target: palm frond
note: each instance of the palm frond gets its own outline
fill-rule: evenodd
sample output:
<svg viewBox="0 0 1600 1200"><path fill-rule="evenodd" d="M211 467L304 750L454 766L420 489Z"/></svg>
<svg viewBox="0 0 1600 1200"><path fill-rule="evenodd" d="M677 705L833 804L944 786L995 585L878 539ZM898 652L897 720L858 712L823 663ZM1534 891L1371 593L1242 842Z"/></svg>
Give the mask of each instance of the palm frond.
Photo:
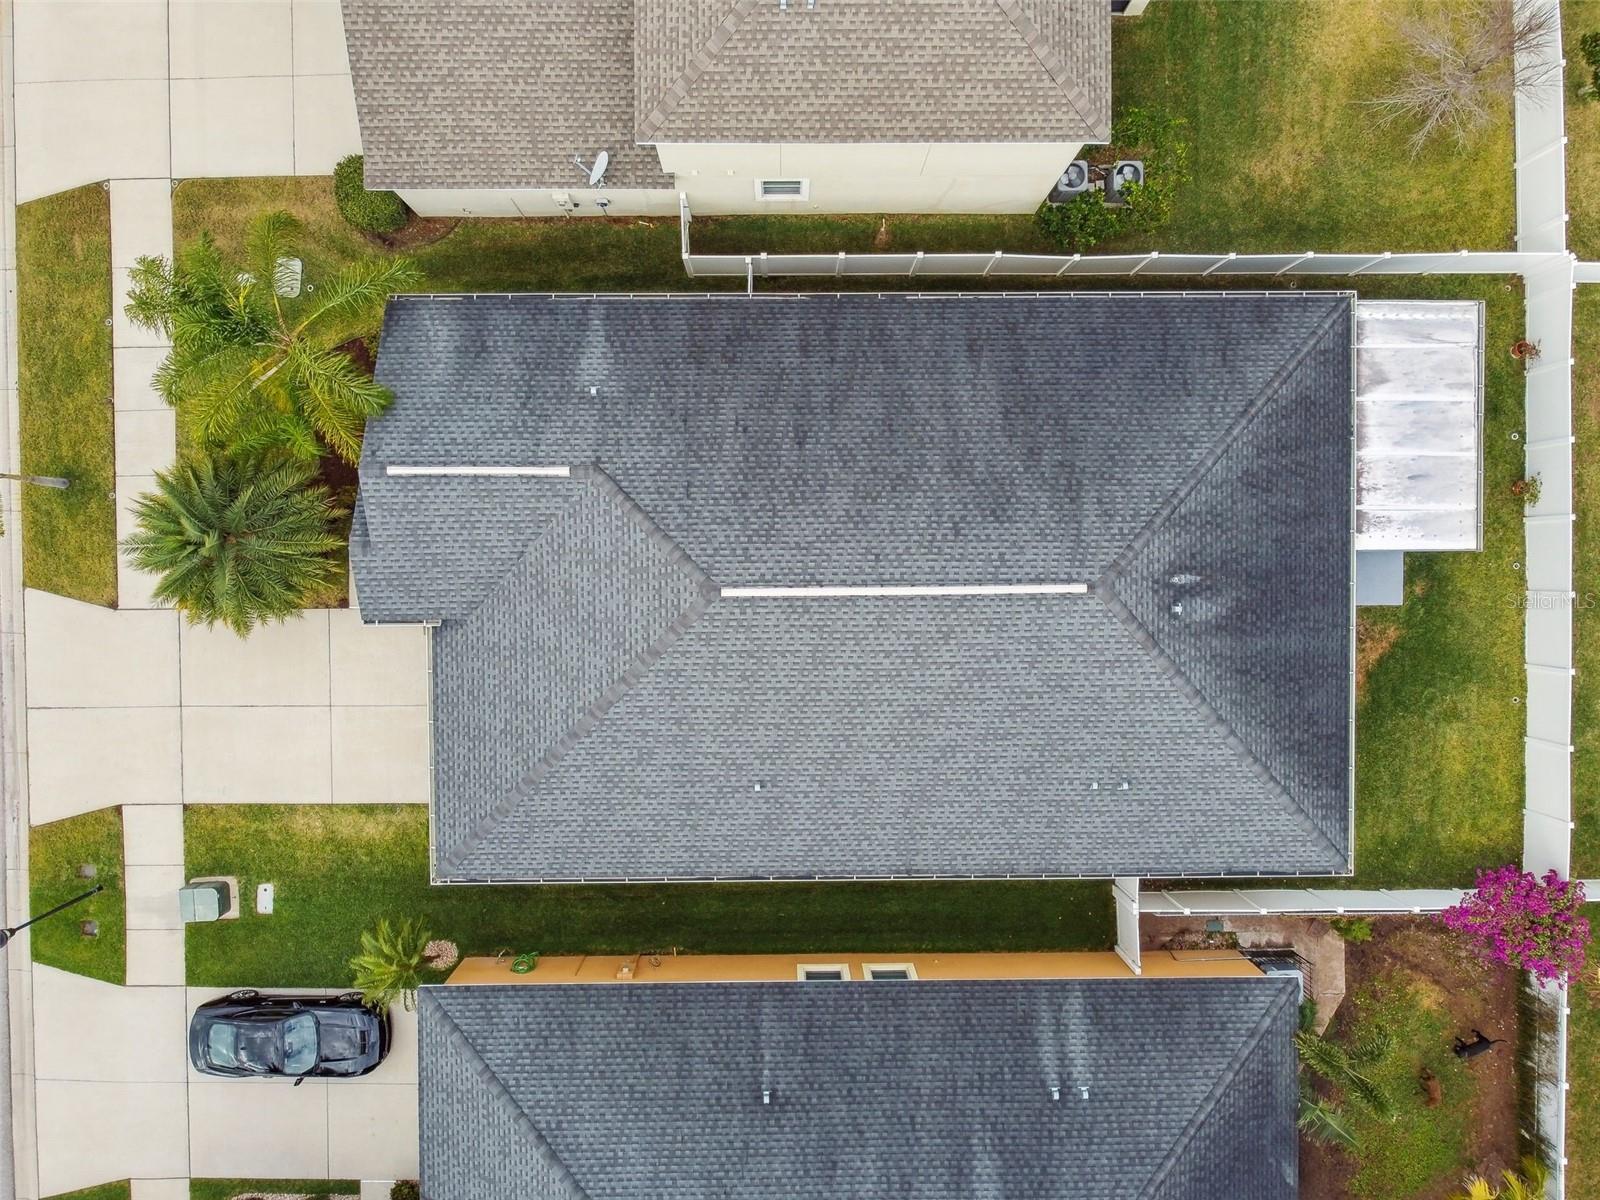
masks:
<svg viewBox="0 0 1600 1200"><path fill-rule="evenodd" d="M1357 1145L1357 1139L1337 1106L1315 1097L1302 1097L1296 1124L1302 1133L1316 1140L1353 1148Z"/></svg>
<svg viewBox="0 0 1600 1200"><path fill-rule="evenodd" d="M279 210L263 214L251 221L246 234L246 269L268 294L275 310L279 308L278 295L285 274L284 261L297 255L297 241L302 228L301 223L288 212Z"/></svg>
<svg viewBox="0 0 1600 1200"><path fill-rule="evenodd" d="M295 332L296 337L326 331L326 326L369 316L380 311L387 298L394 293L419 286L423 278L422 273L409 258L397 258L356 264L346 268L332 279L320 285L315 303L299 316Z"/></svg>

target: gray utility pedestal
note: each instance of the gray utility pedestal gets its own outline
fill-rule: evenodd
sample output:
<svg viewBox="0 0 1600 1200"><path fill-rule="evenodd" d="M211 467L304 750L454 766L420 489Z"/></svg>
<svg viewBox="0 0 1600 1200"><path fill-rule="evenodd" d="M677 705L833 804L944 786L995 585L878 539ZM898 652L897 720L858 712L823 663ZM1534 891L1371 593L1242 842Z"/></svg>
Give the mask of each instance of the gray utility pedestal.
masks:
<svg viewBox="0 0 1600 1200"><path fill-rule="evenodd" d="M231 908L231 890L225 881L207 881L189 884L179 890L179 905L181 918L185 923L218 921Z"/></svg>

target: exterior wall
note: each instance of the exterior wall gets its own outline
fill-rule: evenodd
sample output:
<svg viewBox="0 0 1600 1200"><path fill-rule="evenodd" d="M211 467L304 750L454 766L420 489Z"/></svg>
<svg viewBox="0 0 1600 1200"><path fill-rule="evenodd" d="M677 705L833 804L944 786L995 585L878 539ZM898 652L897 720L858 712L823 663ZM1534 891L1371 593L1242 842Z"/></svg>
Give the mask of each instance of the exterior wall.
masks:
<svg viewBox="0 0 1600 1200"><path fill-rule="evenodd" d="M612 982L795 982L800 966L847 966L851 982L866 980L866 965L912 965L917 979L1130 978L1135 974L1114 952L1059 953L873 954L827 952L807 955L660 955L543 957L531 972L516 975L511 969L511 958L468 957L461 962L446 982L452 985L597 983ZM1257 968L1237 951L1145 951L1142 963L1144 977L1235 977L1259 975Z"/></svg>
<svg viewBox="0 0 1600 1200"><path fill-rule="evenodd" d="M399 195L419 215L427 217L547 217L569 215L577 217L610 216L676 216L679 210L677 194L669 189L609 189L572 188L568 189L397 189ZM564 210L554 199L558 195L569 196L571 207ZM595 203L601 197L610 202L604 211Z"/></svg>
<svg viewBox="0 0 1600 1200"><path fill-rule="evenodd" d="M657 147L664 172L672 173L695 215L872 212L1024 213L1034 211L1069 162L1080 154L1082 143L804 144L664 144ZM770 178L805 179L809 190L805 199L758 200L757 181Z"/></svg>

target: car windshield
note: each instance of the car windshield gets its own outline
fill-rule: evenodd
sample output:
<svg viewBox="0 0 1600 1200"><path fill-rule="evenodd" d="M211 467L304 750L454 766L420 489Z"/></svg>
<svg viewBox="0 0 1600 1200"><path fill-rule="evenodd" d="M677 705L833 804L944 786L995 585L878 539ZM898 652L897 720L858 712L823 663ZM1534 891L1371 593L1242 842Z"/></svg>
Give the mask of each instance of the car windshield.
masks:
<svg viewBox="0 0 1600 1200"><path fill-rule="evenodd" d="M315 1018L309 1014L299 1014L279 1022L258 1024L217 1021L207 1032L207 1056L216 1066L264 1074L305 1074L316 1066L318 1058L318 1038Z"/></svg>
<svg viewBox="0 0 1600 1200"><path fill-rule="evenodd" d="M285 1020L279 1027L282 1035L283 1057L283 1071L288 1074L299 1075L310 1071L317 1063L318 1049L317 1022L311 1014L301 1014Z"/></svg>

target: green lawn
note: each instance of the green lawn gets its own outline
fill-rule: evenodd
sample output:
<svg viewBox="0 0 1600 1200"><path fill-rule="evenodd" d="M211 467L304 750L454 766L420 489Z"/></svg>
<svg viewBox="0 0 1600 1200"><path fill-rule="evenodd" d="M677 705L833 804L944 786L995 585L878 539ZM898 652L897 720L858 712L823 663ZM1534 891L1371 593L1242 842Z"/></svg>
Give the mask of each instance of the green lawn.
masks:
<svg viewBox="0 0 1600 1200"><path fill-rule="evenodd" d="M23 204L17 208L20 438L24 473L64 476L73 482L67 491L25 486L22 493L24 579L27 586L113 607L116 601L116 573L111 333L111 263L108 195L101 185L95 184Z"/></svg>
<svg viewBox="0 0 1600 1200"><path fill-rule="evenodd" d="M1523 330L1521 288L1501 279L1436 277L1362 286L1363 294L1478 297L1487 300L1484 495L1485 549L1479 553L1417 553L1406 558L1407 600L1399 609L1362 608L1367 626L1396 639L1369 674L1357 717L1357 886L1470 886L1476 869L1520 859L1523 797L1523 659L1522 506L1508 488L1523 473L1522 442L1510 439L1523 426L1523 370L1504 350Z"/></svg>
<svg viewBox="0 0 1600 1200"><path fill-rule="evenodd" d="M29 845L30 909L35 915L100 883L107 890L31 928L33 961L122 985L125 979L125 916L123 886L123 846L121 809L111 807L32 828ZM97 921L100 929L94 939L82 936L80 922L91 919ZM91 863L98 869L94 880L84 880L76 874L81 863Z"/></svg>
<svg viewBox="0 0 1600 1200"><path fill-rule="evenodd" d="M1457 1031L1437 999L1402 976L1381 979L1353 998L1356 1030L1372 1022L1390 1030L1395 1048L1372 1069L1372 1077L1393 1100L1397 1113L1392 1121L1375 1117L1351 1103L1346 1110L1360 1146L1354 1155L1359 1167L1350 1184L1351 1195L1362 1200L1408 1200L1412 1197L1437 1195L1439 1183L1470 1169L1470 1130L1475 1082L1470 1069L1450 1052L1451 1040ZM1436 1107L1427 1107L1417 1079L1425 1066L1439 1081L1445 1100Z"/></svg>
<svg viewBox="0 0 1600 1200"><path fill-rule="evenodd" d="M488 954L504 948L545 953L618 953L675 948L688 952L736 952L1106 949L1113 939L1109 885L1035 882L474 887L428 885L426 812L422 806L195 806L185 812L187 875L236 874L247 898L260 881L276 883L276 913L264 918L247 909L239 920L187 927L187 972L191 986L343 986L349 982L347 959L357 950L359 933L381 918L420 917L435 935L455 939L464 954Z"/></svg>
<svg viewBox="0 0 1600 1200"><path fill-rule="evenodd" d="M1403 129L1376 130L1362 101L1381 93L1401 61L1394 4L1380 0L1210 0L1152 4L1139 18L1114 22L1113 93L1116 110L1156 106L1188 119L1192 181L1175 196L1175 218L1153 235L1132 235L1097 247L1098 251L1159 248L1167 252L1510 249L1515 223L1510 108L1465 148L1439 141L1412 160ZM931 251L1052 251L1028 216L864 217L744 217L694 221L694 248L707 253L869 251L883 229L883 249Z"/></svg>
<svg viewBox="0 0 1600 1200"><path fill-rule="evenodd" d="M1600 98L1579 96L1578 89L1588 82L1591 71L1579 53L1578 42L1585 33L1600 32L1600 0L1564 0L1562 7L1564 53L1567 60L1565 105L1567 181L1568 247L1586 261L1600 258Z"/></svg>
<svg viewBox="0 0 1600 1200"><path fill-rule="evenodd" d="M131 1187L129 1182L125 1180L100 1185L67 1193L61 1193L44 1200L131 1200Z"/></svg>
<svg viewBox="0 0 1600 1200"><path fill-rule="evenodd" d="M1572 841L1572 873L1580 878L1600 874L1600 614L1596 613L1597 593L1589 587L1600 572L1600 288L1583 284L1574 294L1573 352L1576 363L1573 374L1573 417L1576 439L1574 467L1574 504L1577 517L1574 539L1574 575L1578 601L1574 616L1574 659L1576 670L1573 705L1573 814L1576 825Z"/></svg>
<svg viewBox="0 0 1600 1200"><path fill-rule="evenodd" d="M297 1180L277 1179L190 1179L190 1200L229 1200L242 1195L307 1195L311 1196L358 1195L361 1181L320 1179Z"/></svg>

